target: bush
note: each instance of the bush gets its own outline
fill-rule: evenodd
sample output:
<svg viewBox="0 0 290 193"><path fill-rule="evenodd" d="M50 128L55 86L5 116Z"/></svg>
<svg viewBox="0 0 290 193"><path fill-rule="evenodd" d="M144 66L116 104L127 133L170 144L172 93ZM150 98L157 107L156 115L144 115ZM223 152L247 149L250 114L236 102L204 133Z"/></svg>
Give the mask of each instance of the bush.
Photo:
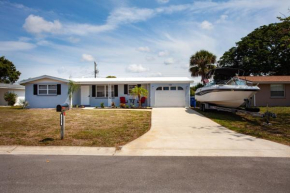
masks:
<svg viewBox="0 0 290 193"><path fill-rule="evenodd" d="M100 104L101 108L104 108L104 103L103 102Z"/></svg>
<svg viewBox="0 0 290 193"><path fill-rule="evenodd" d="M120 108L126 108L126 104L124 103L120 103Z"/></svg>
<svg viewBox="0 0 290 193"><path fill-rule="evenodd" d="M4 100L7 101L9 106L14 106L14 105L16 102L17 94L9 92L6 92L4 95Z"/></svg>
<svg viewBox="0 0 290 193"><path fill-rule="evenodd" d="M95 108L98 108L98 106L95 106Z"/></svg>
<svg viewBox="0 0 290 193"><path fill-rule="evenodd" d="M23 109L25 109L28 105L29 107L29 105L28 101L22 100L20 100L20 104Z"/></svg>
<svg viewBox="0 0 290 193"><path fill-rule="evenodd" d="M112 109L113 108L115 108L115 103L113 101L111 104Z"/></svg>

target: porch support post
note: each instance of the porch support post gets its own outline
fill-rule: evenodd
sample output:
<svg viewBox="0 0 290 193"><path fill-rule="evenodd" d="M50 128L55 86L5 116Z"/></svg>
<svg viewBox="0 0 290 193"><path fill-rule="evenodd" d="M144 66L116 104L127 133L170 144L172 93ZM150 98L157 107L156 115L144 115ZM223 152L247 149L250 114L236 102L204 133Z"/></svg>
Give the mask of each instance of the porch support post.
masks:
<svg viewBox="0 0 290 193"><path fill-rule="evenodd" d="M112 92L111 86L112 85L108 84L108 107L110 107L112 102L112 94L111 96Z"/></svg>

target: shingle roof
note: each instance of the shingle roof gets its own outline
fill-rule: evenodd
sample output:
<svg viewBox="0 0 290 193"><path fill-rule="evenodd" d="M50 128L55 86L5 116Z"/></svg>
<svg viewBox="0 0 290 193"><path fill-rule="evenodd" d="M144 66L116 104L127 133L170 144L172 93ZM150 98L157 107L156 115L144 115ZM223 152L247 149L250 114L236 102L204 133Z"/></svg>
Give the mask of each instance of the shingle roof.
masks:
<svg viewBox="0 0 290 193"><path fill-rule="evenodd" d="M240 79L243 79L251 82L260 83L290 83L290 76L239 76Z"/></svg>

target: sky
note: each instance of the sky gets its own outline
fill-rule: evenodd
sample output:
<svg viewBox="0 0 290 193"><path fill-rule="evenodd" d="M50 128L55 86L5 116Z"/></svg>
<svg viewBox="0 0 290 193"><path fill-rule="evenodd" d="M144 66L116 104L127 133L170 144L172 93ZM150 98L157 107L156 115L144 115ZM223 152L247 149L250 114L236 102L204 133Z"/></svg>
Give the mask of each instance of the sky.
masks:
<svg viewBox="0 0 290 193"><path fill-rule="evenodd" d="M190 56L202 49L210 51L219 58L237 42L256 28L262 25L278 22L277 16L289 15L290 0L226 0L222 1L214 0L210 1L176 0L86 0L79 1L59 0L26 0L4 1L0 0L0 54L13 62L16 67L21 73L20 80L43 75L48 75L66 78L93 77L94 61L98 62L99 77L105 77L109 75L114 75L118 77L125 77L182 76L191 77L188 69Z"/></svg>

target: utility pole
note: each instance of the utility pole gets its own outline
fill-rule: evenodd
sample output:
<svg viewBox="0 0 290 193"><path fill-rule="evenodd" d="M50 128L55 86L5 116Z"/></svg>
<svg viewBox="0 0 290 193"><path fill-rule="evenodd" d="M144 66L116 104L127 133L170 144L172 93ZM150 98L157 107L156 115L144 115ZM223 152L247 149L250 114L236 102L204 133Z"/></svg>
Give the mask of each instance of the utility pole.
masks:
<svg viewBox="0 0 290 193"><path fill-rule="evenodd" d="M94 60L94 76L96 79L96 76L99 72L97 68L97 64Z"/></svg>

